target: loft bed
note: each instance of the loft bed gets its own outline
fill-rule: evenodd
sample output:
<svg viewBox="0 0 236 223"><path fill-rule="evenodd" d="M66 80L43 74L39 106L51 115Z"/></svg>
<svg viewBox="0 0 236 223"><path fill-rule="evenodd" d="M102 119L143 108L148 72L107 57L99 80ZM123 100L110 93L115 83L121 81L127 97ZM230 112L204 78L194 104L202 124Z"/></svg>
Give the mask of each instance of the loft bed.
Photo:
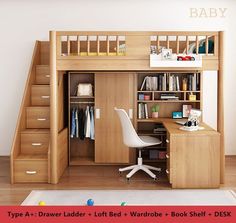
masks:
<svg viewBox="0 0 236 223"><path fill-rule="evenodd" d="M197 32L168 32L164 31L158 32L97 32L75 31L50 31L50 83L51 87L50 98L50 115L51 141L50 145L51 163L51 176L50 183L57 183L66 166L59 165L63 153L65 141L65 136L64 129L66 128L63 124L63 97L60 93L63 87L61 83L62 75L66 71L127 71L145 71L152 72L165 70L172 71L178 70L180 71L199 70L197 71L212 70L218 71L218 94L217 131L221 133L221 183L224 183L224 124L223 101L223 48L224 32L207 32L203 31ZM202 56L202 67L197 69L189 67L183 67L179 68L175 67L158 67L150 67L150 55L153 48L158 54L162 48L171 49L173 53L179 54L184 53L189 53Z"/></svg>

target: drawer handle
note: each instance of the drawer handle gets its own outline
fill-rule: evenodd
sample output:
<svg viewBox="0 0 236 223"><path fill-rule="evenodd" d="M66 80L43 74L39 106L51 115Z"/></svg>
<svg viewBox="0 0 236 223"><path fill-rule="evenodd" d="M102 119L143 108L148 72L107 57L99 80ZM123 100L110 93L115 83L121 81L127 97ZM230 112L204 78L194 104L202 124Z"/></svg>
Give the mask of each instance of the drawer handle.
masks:
<svg viewBox="0 0 236 223"><path fill-rule="evenodd" d="M166 143L169 143L169 141L170 140L166 139Z"/></svg>
<svg viewBox="0 0 236 223"><path fill-rule="evenodd" d="M166 168L166 173L169 174L169 170L167 169Z"/></svg>
<svg viewBox="0 0 236 223"><path fill-rule="evenodd" d="M46 121L46 118L37 118L38 121Z"/></svg>
<svg viewBox="0 0 236 223"><path fill-rule="evenodd" d="M46 78L50 78L50 75L45 75Z"/></svg>
<svg viewBox="0 0 236 223"><path fill-rule="evenodd" d="M32 146L41 146L43 144L41 143L32 143Z"/></svg>
<svg viewBox="0 0 236 223"><path fill-rule="evenodd" d="M169 159L170 158L168 154L166 154L166 158Z"/></svg>
<svg viewBox="0 0 236 223"><path fill-rule="evenodd" d="M37 171L26 171L26 174L33 175L37 173Z"/></svg>
<svg viewBox="0 0 236 223"><path fill-rule="evenodd" d="M47 99L51 97L47 95L46 95L41 96L42 99Z"/></svg>

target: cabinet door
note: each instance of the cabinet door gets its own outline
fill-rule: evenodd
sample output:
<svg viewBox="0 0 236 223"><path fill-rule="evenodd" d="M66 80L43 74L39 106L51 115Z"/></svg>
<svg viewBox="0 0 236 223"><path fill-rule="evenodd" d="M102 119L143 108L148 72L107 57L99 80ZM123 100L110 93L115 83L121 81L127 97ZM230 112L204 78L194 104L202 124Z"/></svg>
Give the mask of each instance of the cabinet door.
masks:
<svg viewBox="0 0 236 223"><path fill-rule="evenodd" d="M126 147L123 143L122 136L122 131L120 123L118 116L114 110L114 107L121 108L125 109L127 113L131 109L133 109L134 99L134 92L133 88L134 84L134 73L96 73L95 76L95 143L95 162L100 163L130 163L130 149Z"/></svg>

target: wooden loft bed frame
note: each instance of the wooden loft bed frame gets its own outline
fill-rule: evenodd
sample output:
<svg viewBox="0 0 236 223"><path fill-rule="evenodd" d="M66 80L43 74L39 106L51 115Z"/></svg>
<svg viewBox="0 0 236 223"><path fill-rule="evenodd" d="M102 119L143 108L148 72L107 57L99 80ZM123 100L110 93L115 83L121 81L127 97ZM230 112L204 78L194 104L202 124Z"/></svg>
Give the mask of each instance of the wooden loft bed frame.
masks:
<svg viewBox="0 0 236 223"><path fill-rule="evenodd" d="M207 32L203 31L189 32L179 32L175 31L171 32L166 31L156 32L128 32L124 31L114 32L61 31L50 31L50 83L51 87L50 98L50 125L51 131L50 152L51 160L50 164L51 168L51 183L57 183L67 165L66 161L61 162L62 156L65 152L66 142L66 130L63 124L63 97L60 93L63 87L61 84L61 74L65 71L140 71L183 70L197 70L189 68L150 68L150 48L153 44L158 50L161 45L167 48L172 48L173 53L182 53L184 49L188 49L191 44L195 43L196 49L196 54L199 54L198 47L201 39L205 38L205 53L202 57L203 63L202 70L218 70L218 106L217 129L221 134L221 183L224 182L224 122L223 95L223 50L224 32ZM214 49L212 53L208 53L209 46L207 40L214 40Z"/></svg>

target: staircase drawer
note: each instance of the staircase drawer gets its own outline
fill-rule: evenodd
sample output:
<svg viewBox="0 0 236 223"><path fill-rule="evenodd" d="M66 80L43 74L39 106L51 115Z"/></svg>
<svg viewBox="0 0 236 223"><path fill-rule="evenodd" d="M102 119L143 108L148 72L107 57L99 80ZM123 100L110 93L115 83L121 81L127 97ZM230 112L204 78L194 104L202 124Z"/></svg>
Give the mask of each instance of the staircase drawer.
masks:
<svg viewBox="0 0 236 223"><path fill-rule="evenodd" d="M40 133L36 134L28 133L22 133L21 136L21 153L26 154L45 154L48 152L49 138L49 134Z"/></svg>
<svg viewBox="0 0 236 223"><path fill-rule="evenodd" d="M36 67L36 83L39 84L50 84L50 70L48 65L39 65L37 66Z"/></svg>
<svg viewBox="0 0 236 223"><path fill-rule="evenodd" d="M15 160L14 163L14 172L15 182L47 182L48 180L48 165L47 160Z"/></svg>
<svg viewBox="0 0 236 223"><path fill-rule="evenodd" d="M31 104L34 105L41 105L46 106L50 105L50 86L48 85L33 85L31 89Z"/></svg>
<svg viewBox="0 0 236 223"><path fill-rule="evenodd" d="M27 128L50 128L50 108L48 107L29 107L26 109L27 121L26 119L26 124Z"/></svg>

